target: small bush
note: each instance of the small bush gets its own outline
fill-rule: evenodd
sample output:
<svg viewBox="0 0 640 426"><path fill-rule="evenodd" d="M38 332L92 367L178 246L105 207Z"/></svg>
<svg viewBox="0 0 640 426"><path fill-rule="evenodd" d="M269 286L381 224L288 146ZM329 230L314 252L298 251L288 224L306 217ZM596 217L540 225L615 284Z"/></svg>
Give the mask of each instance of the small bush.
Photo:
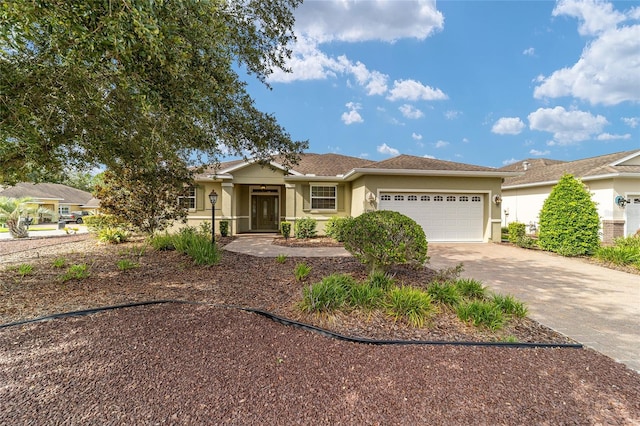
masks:
<svg viewBox="0 0 640 426"><path fill-rule="evenodd" d="M474 279L464 278L462 279L458 279L455 283L456 288L462 297L472 299L477 299L481 300L486 298L487 294L487 291L480 281Z"/></svg>
<svg viewBox="0 0 640 426"><path fill-rule="evenodd" d="M83 222L87 227L90 232L96 233L104 229L111 228L126 228L127 224L123 221L119 219L112 215L104 214L98 214L96 215L89 215L83 217Z"/></svg>
<svg viewBox="0 0 640 426"><path fill-rule="evenodd" d="M345 231L353 219L352 217L342 217L332 216L328 221L325 227L324 231L327 236L332 238L339 242L343 242L345 237Z"/></svg>
<svg viewBox="0 0 640 426"><path fill-rule="evenodd" d="M384 271L395 265L402 264L408 264L415 267L422 267L427 260L427 242L424 231L414 220L400 213L392 211L374 211L364 213L348 222L345 227L344 238L344 246L349 252L372 271L379 270Z"/></svg>
<svg viewBox="0 0 640 426"><path fill-rule="evenodd" d="M121 228L102 228L97 233L99 241L108 243L113 244L117 244L127 242L129 239L129 232Z"/></svg>
<svg viewBox="0 0 640 426"><path fill-rule="evenodd" d="M542 249L558 253L564 256L577 256L594 254L600 245L599 231L600 227L600 220L595 202L591 199L591 195L582 183L571 175L564 175L554 187L544 203L539 215L540 223L538 244Z"/></svg>
<svg viewBox="0 0 640 426"><path fill-rule="evenodd" d="M171 250L175 250L174 241L174 237L166 232L158 234L152 235L149 239L150 245L156 250L160 251Z"/></svg>
<svg viewBox="0 0 640 426"><path fill-rule="evenodd" d="M594 256L598 259L618 265L631 265L640 262L640 248L636 248L628 246L614 246L612 247L600 247L596 252Z"/></svg>
<svg viewBox="0 0 640 426"><path fill-rule="evenodd" d="M380 271L373 271L369 276L367 281L368 285L374 288L378 288L384 291L388 291L395 285L395 281L393 277L387 273Z"/></svg>
<svg viewBox="0 0 640 426"><path fill-rule="evenodd" d="M283 254L280 254L276 256L276 262L280 264L284 264L286 262L287 256Z"/></svg>
<svg viewBox="0 0 640 426"><path fill-rule="evenodd" d="M454 281L458 279L464 270L463 263L460 263L455 266L441 269L436 271L436 274L433 281L438 281L442 282L449 281Z"/></svg>
<svg viewBox="0 0 640 426"><path fill-rule="evenodd" d="M298 307L304 312L329 312L337 310L345 306L348 300L351 287L356 283L349 275L334 274L325 278L321 281L303 289L303 300Z"/></svg>
<svg viewBox="0 0 640 426"><path fill-rule="evenodd" d="M471 322L474 326L478 327L482 326L492 330L496 330L502 327L504 323L504 318L501 309L495 304L491 302L481 301L476 300L468 302L459 305L456 311L458 316L462 321Z"/></svg>
<svg viewBox="0 0 640 426"><path fill-rule="evenodd" d="M317 232L316 227L317 227L317 223L316 219L307 217L296 220L295 225L295 237L299 239L306 239L315 237Z"/></svg>
<svg viewBox="0 0 640 426"><path fill-rule="evenodd" d="M55 268L61 268L65 266L66 266L67 261L65 258L61 257L54 259L52 266Z"/></svg>
<svg viewBox="0 0 640 426"><path fill-rule="evenodd" d="M524 318L527 314L528 310L523 303L516 300L513 296L509 295L493 295L492 302L505 314L514 316L518 318Z"/></svg>
<svg viewBox="0 0 640 426"><path fill-rule="evenodd" d="M508 226L508 239L510 243L516 244L519 239L525 236L526 232L526 226L524 223L516 222L511 222Z"/></svg>
<svg viewBox="0 0 640 426"><path fill-rule="evenodd" d="M537 241L532 238L526 235L525 235L518 237L515 242L516 245L523 248L532 248L537 247Z"/></svg>
<svg viewBox="0 0 640 426"><path fill-rule="evenodd" d="M311 271L312 267L308 265L305 263L298 263L295 268L294 273L294 275L297 281L301 281L307 278Z"/></svg>
<svg viewBox="0 0 640 426"><path fill-rule="evenodd" d="M32 264L20 264L17 268L17 273L23 278L28 275L32 274L34 269Z"/></svg>
<svg viewBox="0 0 640 426"><path fill-rule="evenodd" d="M350 287L349 296L349 302L351 306L362 309L366 311L369 311L381 306L385 293L383 289L379 287L374 287L367 282L354 284Z"/></svg>
<svg viewBox="0 0 640 426"><path fill-rule="evenodd" d="M280 223L280 231L284 238L286 239L290 238L291 232L291 222L284 221Z"/></svg>
<svg viewBox="0 0 640 426"><path fill-rule="evenodd" d="M387 295L385 302L386 312L397 321L401 319L405 321L410 325L416 327L422 327L432 311L431 299L429 295L425 292L415 288L407 286L393 288Z"/></svg>
<svg viewBox="0 0 640 426"><path fill-rule="evenodd" d="M225 221L220 221L219 225L221 237L227 237L229 234L229 221Z"/></svg>
<svg viewBox="0 0 640 426"><path fill-rule="evenodd" d="M211 243L210 239L200 234L196 234L188 238L183 238L182 243L183 251L180 251L192 258L196 265L213 265L218 263L220 259L220 254L216 245Z"/></svg>
<svg viewBox="0 0 640 426"><path fill-rule="evenodd" d="M453 307L457 306L461 300L461 296L459 291L455 284L451 282L431 282L427 288L427 292L431 297L432 301Z"/></svg>

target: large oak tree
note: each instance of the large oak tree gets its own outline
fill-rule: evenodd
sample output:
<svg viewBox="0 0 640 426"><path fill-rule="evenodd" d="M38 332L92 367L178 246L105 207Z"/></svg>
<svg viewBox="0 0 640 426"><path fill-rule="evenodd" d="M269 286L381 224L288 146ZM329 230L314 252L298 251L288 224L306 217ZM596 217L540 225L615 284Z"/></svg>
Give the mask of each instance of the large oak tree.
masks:
<svg viewBox="0 0 640 426"><path fill-rule="evenodd" d="M302 0L93 0L11 0L0 5L0 183L42 180L67 170L103 166L116 171L124 167L148 164L151 157L170 162L190 164L214 161L228 154L267 160L278 154L291 166L307 146L306 142L293 141L272 115L257 111L238 73L248 72L264 83L274 68L283 68L291 52L287 47L293 39L293 11Z"/></svg>

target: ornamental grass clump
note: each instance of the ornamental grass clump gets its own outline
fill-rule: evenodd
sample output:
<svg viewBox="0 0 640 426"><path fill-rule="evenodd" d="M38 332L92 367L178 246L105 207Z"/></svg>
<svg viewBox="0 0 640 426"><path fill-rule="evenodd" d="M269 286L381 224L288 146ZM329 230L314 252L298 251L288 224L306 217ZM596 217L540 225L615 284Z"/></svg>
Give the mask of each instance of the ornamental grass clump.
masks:
<svg viewBox="0 0 640 426"><path fill-rule="evenodd" d="M368 285L374 288L378 288L384 291L388 291L395 285L395 281L393 277L389 274L381 271L373 271L369 276L367 280Z"/></svg>
<svg viewBox="0 0 640 426"><path fill-rule="evenodd" d="M299 305L301 311L309 313L331 312L342 308L347 304L351 287L355 284L355 280L351 276L342 274L333 274L324 278L321 282L313 284L303 289L303 298Z"/></svg>
<svg viewBox="0 0 640 426"><path fill-rule="evenodd" d="M614 239L614 246L605 246L601 247L595 252L594 257L604 262L609 262L618 265L629 265L640 269L640 236L631 236L627 237Z"/></svg>
<svg viewBox="0 0 640 426"><path fill-rule="evenodd" d="M491 330L496 330L502 327L505 321L502 310L495 303L487 301L474 300L460 304L456 310L458 316L462 321L469 322L477 327L485 327Z"/></svg>
<svg viewBox="0 0 640 426"><path fill-rule="evenodd" d="M394 287L387 295L385 302L386 313L396 321L403 320L413 327L422 327L433 311L430 295L422 290L407 286Z"/></svg>
<svg viewBox="0 0 640 426"><path fill-rule="evenodd" d="M368 282L353 284L349 290L349 303L352 307L361 309L365 311L371 311L381 306L385 295L385 290L382 288L373 286Z"/></svg>
<svg viewBox="0 0 640 426"><path fill-rule="evenodd" d="M454 282L446 281L448 282L440 282L436 281L431 283L427 286L427 292L433 301L451 307L456 307L462 299L462 297Z"/></svg>
<svg viewBox="0 0 640 426"><path fill-rule="evenodd" d="M458 279L455 283L456 288L462 297L472 299L477 299L481 300L487 298L487 290L480 281L474 279L468 278L461 278L463 279Z"/></svg>
<svg viewBox="0 0 640 426"><path fill-rule="evenodd" d="M527 316L528 311L525 305L521 302L517 300L511 295L501 295L497 294L492 296L491 302L501 310L505 314L518 318L523 318Z"/></svg>

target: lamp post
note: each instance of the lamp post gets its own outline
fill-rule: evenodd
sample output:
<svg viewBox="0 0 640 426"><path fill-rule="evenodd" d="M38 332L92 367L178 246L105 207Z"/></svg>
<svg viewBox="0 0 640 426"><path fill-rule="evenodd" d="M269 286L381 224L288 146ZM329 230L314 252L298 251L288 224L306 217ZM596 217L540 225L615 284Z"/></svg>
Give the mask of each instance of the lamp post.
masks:
<svg viewBox="0 0 640 426"><path fill-rule="evenodd" d="M212 207L212 231L211 238L212 236L211 243L215 245L215 205L217 201L218 197L218 194L213 189L209 195L209 199L211 203Z"/></svg>

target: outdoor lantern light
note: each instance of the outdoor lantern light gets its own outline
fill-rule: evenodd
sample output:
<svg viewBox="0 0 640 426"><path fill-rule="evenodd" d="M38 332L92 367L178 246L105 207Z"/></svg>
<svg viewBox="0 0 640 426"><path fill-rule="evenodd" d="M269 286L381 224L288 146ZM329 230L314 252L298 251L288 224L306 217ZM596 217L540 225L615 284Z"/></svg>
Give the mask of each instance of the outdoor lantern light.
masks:
<svg viewBox="0 0 640 426"><path fill-rule="evenodd" d="M212 241L211 239L212 244L215 244L215 204L217 203L218 195L213 189L209 195L209 197L212 207Z"/></svg>

